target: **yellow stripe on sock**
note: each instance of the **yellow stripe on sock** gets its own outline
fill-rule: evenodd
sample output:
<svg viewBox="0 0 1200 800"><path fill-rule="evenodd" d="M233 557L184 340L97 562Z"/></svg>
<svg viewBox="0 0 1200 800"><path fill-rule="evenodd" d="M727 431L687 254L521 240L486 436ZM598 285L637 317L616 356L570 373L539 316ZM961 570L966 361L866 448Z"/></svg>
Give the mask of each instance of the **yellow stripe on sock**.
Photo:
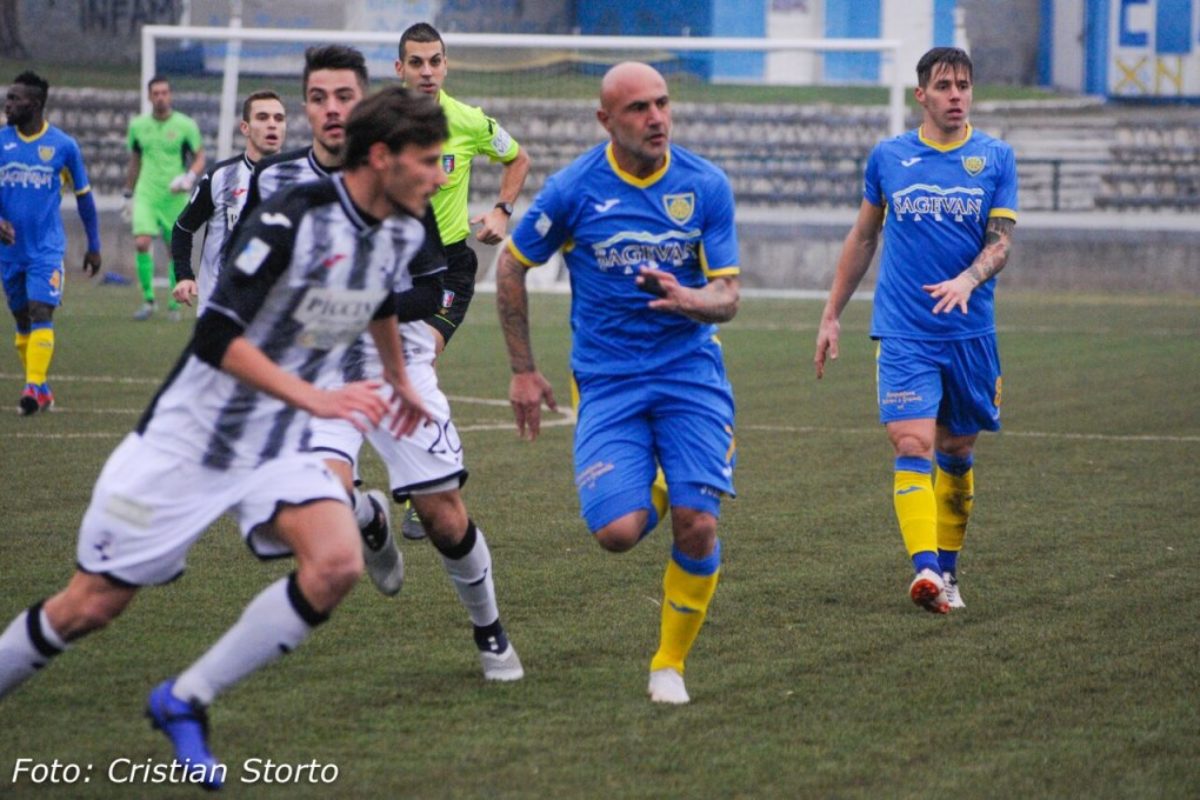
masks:
<svg viewBox="0 0 1200 800"><path fill-rule="evenodd" d="M938 467L934 489L937 506L937 541L939 550L958 551L962 549L967 525L973 508L974 492L973 468L961 476L951 475Z"/></svg>
<svg viewBox="0 0 1200 800"><path fill-rule="evenodd" d="M719 569L711 575L701 576L688 573L672 559L668 563L663 582L663 597L661 621L660 645L651 662L650 671L671 667L683 674L685 660L696 639L705 619L708 607L718 583Z"/></svg>
<svg viewBox="0 0 1200 800"><path fill-rule="evenodd" d="M39 328L34 330L29 334L26 354L26 382L39 385L45 383L47 374L53 355L55 345L53 328Z"/></svg>
<svg viewBox="0 0 1200 800"><path fill-rule="evenodd" d="M895 511L906 548L910 556L923 551L936 551L938 545L937 528L937 505L934 495L931 474L898 469L894 474L894 491L893 496Z"/></svg>

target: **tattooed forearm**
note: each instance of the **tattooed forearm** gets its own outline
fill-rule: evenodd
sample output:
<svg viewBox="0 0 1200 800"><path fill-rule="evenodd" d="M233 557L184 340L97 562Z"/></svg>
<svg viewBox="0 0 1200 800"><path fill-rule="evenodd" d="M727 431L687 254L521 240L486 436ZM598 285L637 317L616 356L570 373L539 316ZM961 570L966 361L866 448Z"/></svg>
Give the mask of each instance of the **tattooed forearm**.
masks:
<svg viewBox="0 0 1200 800"><path fill-rule="evenodd" d="M979 285L998 274L1006 265L1012 241L1012 232L1016 222L1010 219L997 217L989 220L985 233L985 246L965 272Z"/></svg>
<svg viewBox="0 0 1200 800"><path fill-rule="evenodd" d="M528 315L528 296L525 284L526 269L510 254L502 251L497 269L497 304L501 326L509 354L510 363L513 373L532 372L535 368L530 339Z"/></svg>

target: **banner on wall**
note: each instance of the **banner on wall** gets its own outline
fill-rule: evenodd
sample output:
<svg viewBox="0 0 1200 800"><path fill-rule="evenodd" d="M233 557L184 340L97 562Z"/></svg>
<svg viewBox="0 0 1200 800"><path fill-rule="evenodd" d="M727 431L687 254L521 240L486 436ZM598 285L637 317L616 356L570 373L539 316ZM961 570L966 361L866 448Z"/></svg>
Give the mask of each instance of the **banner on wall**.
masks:
<svg viewBox="0 0 1200 800"><path fill-rule="evenodd" d="M1117 98L1174 100L1185 98L1200 99L1200 0L1112 0L1109 17L1107 80L1107 95Z"/></svg>

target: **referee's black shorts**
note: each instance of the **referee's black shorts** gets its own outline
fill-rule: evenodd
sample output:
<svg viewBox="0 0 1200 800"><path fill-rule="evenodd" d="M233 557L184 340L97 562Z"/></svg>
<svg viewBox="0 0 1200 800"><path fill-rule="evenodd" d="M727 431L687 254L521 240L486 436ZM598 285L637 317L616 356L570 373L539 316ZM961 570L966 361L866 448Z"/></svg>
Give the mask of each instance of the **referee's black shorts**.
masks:
<svg viewBox="0 0 1200 800"><path fill-rule="evenodd" d="M465 240L444 246L448 268L443 280L444 290L440 307L434 315L426 321L442 335L444 342L448 344L455 331L462 325L474 294L478 263L475 253Z"/></svg>

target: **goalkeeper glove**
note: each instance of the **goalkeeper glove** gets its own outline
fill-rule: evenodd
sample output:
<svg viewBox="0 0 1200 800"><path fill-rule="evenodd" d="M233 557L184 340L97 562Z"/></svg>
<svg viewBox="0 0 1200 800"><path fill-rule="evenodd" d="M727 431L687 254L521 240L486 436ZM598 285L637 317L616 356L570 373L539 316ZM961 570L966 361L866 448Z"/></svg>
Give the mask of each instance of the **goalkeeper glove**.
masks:
<svg viewBox="0 0 1200 800"><path fill-rule="evenodd" d="M189 170L183 173L172 180L169 185L170 191L176 193L185 192L190 192L194 186L196 179L196 175Z"/></svg>

